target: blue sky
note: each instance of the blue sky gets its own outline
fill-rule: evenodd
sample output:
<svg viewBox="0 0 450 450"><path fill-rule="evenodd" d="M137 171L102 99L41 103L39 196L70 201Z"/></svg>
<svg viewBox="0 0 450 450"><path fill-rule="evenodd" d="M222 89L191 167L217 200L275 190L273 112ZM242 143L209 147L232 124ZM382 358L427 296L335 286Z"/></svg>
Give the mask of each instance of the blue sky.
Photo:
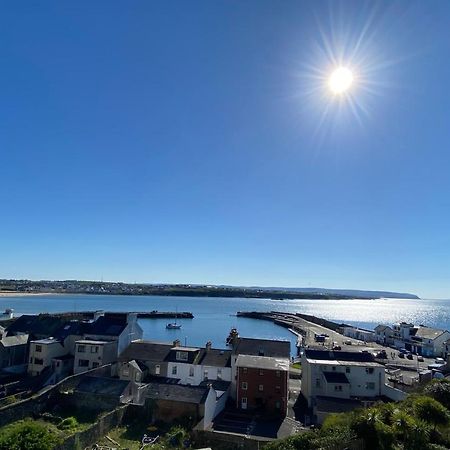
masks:
<svg viewBox="0 0 450 450"><path fill-rule="evenodd" d="M421 2L212 1L11 2L0 5L0 200L0 277L43 279L73 278L155 282L180 282L278 286L313 286L411 291L425 297L450 297L450 87L450 5L447 1ZM336 62L353 67L356 81L349 98L337 99L327 91L326 78Z"/></svg>

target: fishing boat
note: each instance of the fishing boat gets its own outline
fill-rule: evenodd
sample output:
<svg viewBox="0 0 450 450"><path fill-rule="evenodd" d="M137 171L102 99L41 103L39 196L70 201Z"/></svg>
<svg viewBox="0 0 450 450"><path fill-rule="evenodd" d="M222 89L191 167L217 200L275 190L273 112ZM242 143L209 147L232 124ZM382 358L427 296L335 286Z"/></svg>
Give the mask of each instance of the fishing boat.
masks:
<svg viewBox="0 0 450 450"><path fill-rule="evenodd" d="M176 310L175 321L170 323L166 324L166 329L179 329L181 328L181 324L177 324L177 319L178 309Z"/></svg>

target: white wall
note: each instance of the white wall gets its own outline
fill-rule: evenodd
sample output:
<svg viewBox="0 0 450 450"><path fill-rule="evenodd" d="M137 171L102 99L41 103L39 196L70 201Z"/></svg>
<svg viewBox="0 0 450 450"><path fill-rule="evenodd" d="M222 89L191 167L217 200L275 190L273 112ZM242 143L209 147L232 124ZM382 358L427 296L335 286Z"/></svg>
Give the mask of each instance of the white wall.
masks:
<svg viewBox="0 0 450 450"><path fill-rule="evenodd" d="M207 370L208 380L218 380L218 367L193 364L188 364L180 362L168 362L167 377L170 378L176 378L180 379L180 384L198 385L204 380L205 370ZM227 367L225 368L219 368L222 370L221 379L225 381L231 381L231 368ZM177 369L177 373L173 375L172 370L175 365ZM190 375L190 369L193 369L193 376Z"/></svg>
<svg viewBox="0 0 450 450"><path fill-rule="evenodd" d="M50 366L53 358L66 355L69 351L58 341L43 344L39 342L33 342L33 340L30 344L30 349L28 363L28 373L32 375L36 375L42 372L45 368ZM35 364L35 359L37 358L43 360L43 365ZM36 351L36 346L41 346L41 351L39 352Z"/></svg>

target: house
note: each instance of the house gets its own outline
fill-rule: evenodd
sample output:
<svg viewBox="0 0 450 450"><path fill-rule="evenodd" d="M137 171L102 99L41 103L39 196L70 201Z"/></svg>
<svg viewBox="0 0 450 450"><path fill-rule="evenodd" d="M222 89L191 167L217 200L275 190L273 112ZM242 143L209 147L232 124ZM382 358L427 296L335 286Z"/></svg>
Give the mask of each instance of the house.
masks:
<svg viewBox="0 0 450 450"><path fill-rule="evenodd" d="M415 326L410 323L401 322L396 324L393 326L394 334L394 346L398 348L403 348L414 353L427 357L434 357L443 356L445 352L445 342L450 339L450 331L438 329L424 326L425 325Z"/></svg>
<svg viewBox="0 0 450 450"><path fill-rule="evenodd" d="M144 363L139 360L132 360L130 361L121 363L119 371L119 376L121 380L125 380L139 382L143 382L146 377L148 373L148 368Z"/></svg>
<svg viewBox="0 0 450 450"><path fill-rule="evenodd" d="M388 397L393 400L399 400L404 397L404 393L385 385L385 370L384 366L376 362L372 354L361 352L314 350L306 349L302 357L302 386L301 391L313 413L315 422L324 418L324 409L325 399L334 404L341 400L348 405L348 400L358 401L360 406L367 406L378 400Z"/></svg>
<svg viewBox="0 0 450 450"><path fill-rule="evenodd" d="M30 339L35 340L43 339L54 335L56 331L60 329L64 325L65 321L58 317L47 314L41 314L37 315L23 315L19 317L11 324L6 329L6 336L11 336L25 334L30 334Z"/></svg>
<svg viewBox="0 0 450 450"><path fill-rule="evenodd" d="M178 344L170 350L165 360L167 363L167 376L170 378L179 378L181 384L199 385L203 380L218 380L231 381L232 374L231 369L231 350L212 349L211 342L208 342L204 348L194 347L183 347Z"/></svg>
<svg viewBox="0 0 450 450"><path fill-rule="evenodd" d="M236 382L237 387L236 392L236 407L243 410L256 410L261 413L268 416L274 415L283 417L286 415L288 398L289 358L281 358L261 356L247 355L242 354L237 357L236 366L237 379Z"/></svg>
<svg viewBox="0 0 450 450"><path fill-rule="evenodd" d="M11 336L3 336L0 340L0 369L13 367L27 364L27 354L28 342L29 334L21 334L23 335Z"/></svg>
<svg viewBox="0 0 450 450"><path fill-rule="evenodd" d="M372 331L356 327L350 326L343 326L342 329L344 336L356 339L361 341L368 342L375 342L376 338L376 335L374 331Z"/></svg>
<svg viewBox="0 0 450 450"><path fill-rule="evenodd" d="M405 342L405 348L410 351L427 357L439 357L444 355L445 351L445 344L450 338L450 332L445 330L436 329L429 327L419 326L411 337L409 342Z"/></svg>
<svg viewBox="0 0 450 450"><path fill-rule="evenodd" d="M386 325L381 325L380 323L375 329L375 339L377 343L387 346L393 345L394 343L394 331L390 326Z"/></svg>
<svg viewBox="0 0 450 450"><path fill-rule="evenodd" d="M57 357L67 355L68 351L64 346L64 341L51 337L42 339L30 341L29 356L28 368L27 369L28 373L33 376L39 375L44 369L52 366L52 360Z"/></svg>
<svg viewBox="0 0 450 450"><path fill-rule="evenodd" d="M218 413L218 408L216 408L217 396L211 385L203 386L193 386L152 382L147 385L145 394L147 407L152 413L152 421L160 420L166 422L170 422L177 419L182 419L189 420L193 425L197 423L201 420L201 428L206 429Z"/></svg>
<svg viewBox="0 0 450 450"><path fill-rule="evenodd" d="M97 312L93 322L91 324L89 330L84 333L84 339L93 340L117 341L117 352L116 357L122 353L130 344L134 340L142 339L143 334L143 330L137 322L137 313L109 313Z"/></svg>
<svg viewBox="0 0 450 450"><path fill-rule="evenodd" d="M108 364L117 360L117 349L118 341L108 341L88 339L83 339L76 342L74 364L74 373L76 374L90 370L106 364Z"/></svg>
<svg viewBox="0 0 450 450"><path fill-rule="evenodd" d="M111 410L122 404L133 402L133 392L132 382L113 378L92 376L84 376L74 390L72 398L69 401L76 406L92 410Z"/></svg>
<svg viewBox="0 0 450 450"><path fill-rule="evenodd" d="M237 368L236 364L238 356L241 355L260 356L277 358L288 359L290 358L290 341L261 339L240 337L236 334L231 341L232 351L231 361L232 375L231 379L232 383L230 394L233 399L236 399L237 388L236 384L237 376Z"/></svg>
<svg viewBox="0 0 450 450"><path fill-rule="evenodd" d="M151 341L141 340L136 340L131 342L127 348L118 356L119 366L119 376L124 379L128 379L129 374L123 375L122 370L128 371L128 362L134 361L142 363L148 368L148 375L166 377L168 363L166 359L171 350L177 342L171 343Z"/></svg>

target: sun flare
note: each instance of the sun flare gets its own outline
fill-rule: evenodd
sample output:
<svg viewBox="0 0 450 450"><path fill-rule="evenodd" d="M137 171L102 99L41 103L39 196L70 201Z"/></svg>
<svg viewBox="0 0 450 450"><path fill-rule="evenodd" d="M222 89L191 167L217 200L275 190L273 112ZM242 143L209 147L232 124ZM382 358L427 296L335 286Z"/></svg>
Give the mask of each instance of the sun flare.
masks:
<svg viewBox="0 0 450 450"><path fill-rule="evenodd" d="M353 83L354 78L353 74L351 70L345 67L339 67L334 70L331 74L328 81L328 85L333 94L337 95L342 94L350 89Z"/></svg>

